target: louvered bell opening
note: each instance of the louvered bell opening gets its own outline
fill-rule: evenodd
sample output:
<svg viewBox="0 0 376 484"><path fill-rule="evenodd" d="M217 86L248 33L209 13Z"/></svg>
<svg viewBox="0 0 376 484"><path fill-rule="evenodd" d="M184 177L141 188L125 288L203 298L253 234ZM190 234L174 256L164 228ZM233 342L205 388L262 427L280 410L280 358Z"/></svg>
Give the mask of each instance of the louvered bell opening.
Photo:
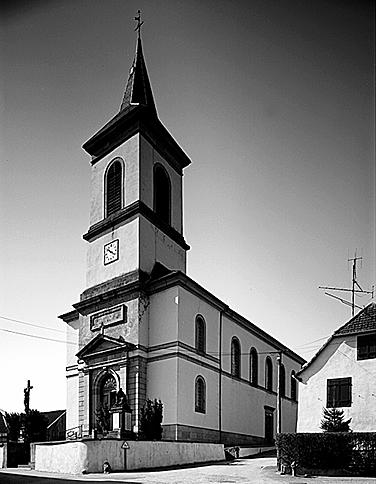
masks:
<svg viewBox="0 0 376 484"><path fill-rule="evenodd" d="M106 186L107 201L106 206L106 215L109 216L114 213L121 209L122 196L122 168L121 163L117 161L112 164L108 171L106 181L107 185Z"/></svg>

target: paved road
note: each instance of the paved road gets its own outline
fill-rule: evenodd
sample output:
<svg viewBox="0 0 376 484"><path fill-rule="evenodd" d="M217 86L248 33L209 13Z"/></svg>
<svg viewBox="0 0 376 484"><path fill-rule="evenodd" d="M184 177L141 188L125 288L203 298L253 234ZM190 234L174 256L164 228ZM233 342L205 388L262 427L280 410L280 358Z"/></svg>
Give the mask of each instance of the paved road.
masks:
<svg viewBox="0 0 376 484"><path fill-rule="evenodd" d="M241 459L227 463L178 469L143 472L114 473L109 475L93 474L86 476L62 476L58 479L56 475L24 470L12 470L13 474L0 470L0 484L77 484L78 482L103 484L124 482L128 484L226 484L234 483L249 484L365 484L376 483L376 479L364 478L335 478L321 477L313 478L282 476L276 473L275 458Z"/></svg>

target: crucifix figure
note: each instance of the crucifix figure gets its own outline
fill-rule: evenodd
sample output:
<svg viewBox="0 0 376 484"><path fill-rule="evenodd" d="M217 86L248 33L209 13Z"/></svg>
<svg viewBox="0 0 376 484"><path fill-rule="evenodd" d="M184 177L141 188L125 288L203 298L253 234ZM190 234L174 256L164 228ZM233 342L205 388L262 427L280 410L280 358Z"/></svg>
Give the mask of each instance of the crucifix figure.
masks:
<svg viewBox="0 0 376 484"><path fill-rule="evenodd" d="M24 401L25 413L28 414L30 409L30 392L32 388L33 390L33 386L30 385L30 380L27 381L27 386L24 390Z"/></svg>
<svg viewBox="0 0 376 484"><path fill-rule="evenodd" d="M135 31L138 31L138 37L140 37L141 27L142 26L144 22L142 21L141 20L141 12L139 9L137 13L138 15L134 18L137 22L137 25L135 29Z"/></svg>

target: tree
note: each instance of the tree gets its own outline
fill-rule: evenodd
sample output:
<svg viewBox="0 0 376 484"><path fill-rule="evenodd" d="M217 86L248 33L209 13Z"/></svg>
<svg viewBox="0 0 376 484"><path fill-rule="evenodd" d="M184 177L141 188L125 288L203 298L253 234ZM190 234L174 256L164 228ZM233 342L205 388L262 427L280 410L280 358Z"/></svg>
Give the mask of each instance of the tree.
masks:
<svg viewBox="0 0 376 484"><path fill-rule="evenodd" d="M6 419L9 430L9 440L14 441L19 441L21 427L23 430L23 438L26 443L42 441L45 441L47 436L47 428L48 422L45 416L37 410L29 410L28 414L22 413L6 413Z"/></svg>
<svg viewBox="0 0 376 484"><path fill-rule="evenodd" d="M152 400L151 399L147 399L141 411L140 428L141 433L146 440L161 440L162 436L163 429L161 424L163 419L163 405L161 401L156 399Z"/></svg>
<svg viewBox="0 0 376 484"><path fill-rule="evenodd" d="M344 411L336 408L323 408L323 419L321 420L320 427L324 432L349 432L350 428L349 425L352 419L344 420Z"/></svg>

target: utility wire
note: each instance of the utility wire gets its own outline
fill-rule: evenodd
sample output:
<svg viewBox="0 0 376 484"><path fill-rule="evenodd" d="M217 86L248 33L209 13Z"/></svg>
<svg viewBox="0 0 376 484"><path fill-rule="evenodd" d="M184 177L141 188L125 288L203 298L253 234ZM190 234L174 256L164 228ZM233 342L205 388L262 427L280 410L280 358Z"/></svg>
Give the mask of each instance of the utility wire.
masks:
<svg viewBox="0 0 376 484"><path fill-rule="evenodd" d="M5 320L22 324L29 326L40 328L61 333L66 334L66 331L52 328L44 326L38 325L34 323L27 322L11 318L3 316L0 315L0 319L4 319Z"/></svg>
<svg viewBox="0 0 376 484"><path fill-rule="evenodd" d="M50 338L34 335L29 334L0 328L0 331L19 335L26 336L34 338L39 339L56 342L67 344L78 345L78 343Z"/></svg>

